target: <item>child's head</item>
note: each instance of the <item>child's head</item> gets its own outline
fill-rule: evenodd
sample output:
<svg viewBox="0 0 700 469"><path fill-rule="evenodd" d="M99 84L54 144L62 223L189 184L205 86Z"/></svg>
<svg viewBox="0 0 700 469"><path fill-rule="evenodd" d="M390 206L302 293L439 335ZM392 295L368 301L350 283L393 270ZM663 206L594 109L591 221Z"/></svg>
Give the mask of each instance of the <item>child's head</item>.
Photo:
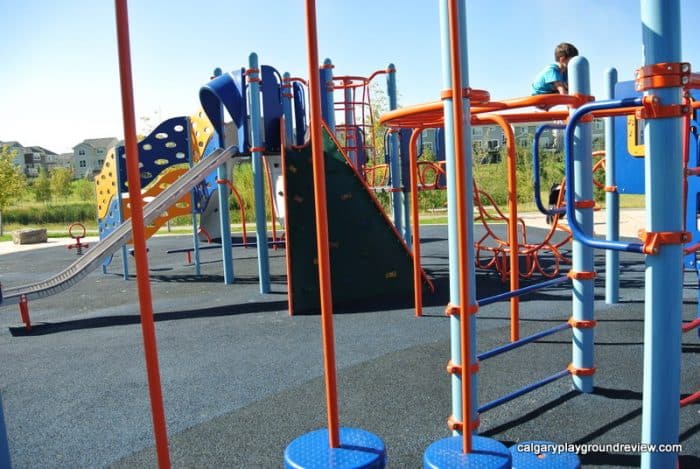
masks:
<svg viewBox="0 0 700 469"><path fill-rule="evenodd" d="M566 69L567 66L570 59L578 55L578 51L576 47L569 43L563 42L556 46L554 54L555 60L559 65L561 69Z"/></svg>
<svg viewBox="0 0 700 469"><path fill-rule="evenodd" d="M578 55L578 51L576 47L569 43L563 42L556 46L554 54L555 60L558 62L560 58L569 59Z"/></svg>

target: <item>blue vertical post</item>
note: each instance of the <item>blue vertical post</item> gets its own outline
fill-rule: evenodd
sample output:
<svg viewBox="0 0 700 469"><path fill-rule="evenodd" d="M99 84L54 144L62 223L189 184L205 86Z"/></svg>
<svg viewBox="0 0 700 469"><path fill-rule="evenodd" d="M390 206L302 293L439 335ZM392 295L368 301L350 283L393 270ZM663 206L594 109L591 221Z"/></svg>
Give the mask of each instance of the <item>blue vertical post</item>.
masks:
<svg viewBox="0 0 700 469"><path fill-rule="evenodd" d="M389 160L392 191L392 206L393 222L398 232L404 234L403 223L403 196L401 191L402 186L401 165L399 159L399 146L398 135L393 131L389 136ZM387 68L387 93L390 111L398 108L397 90L396 83L396 70L392 63ZM408 159L408 154L404 156Z"/></svg>
<svg viewBox="0 0 700 469"><path fill-rule="evenodd" d="M344 110L345 132L345 144L348 149L347 152L347 157L355 168L359 170L358 163L359 130L356 125L354 89L347 86L344 89Z"/></svg>
<svg viewBox="0 0 700 469"><path fill-rule="evenodd" d="M330 58L326 58L320 70L321 91L322 117L328 126L331 132L335 135L335 111L334 107L335 103L334 99L333 76L333 69L334 67Z"/></svg>
<svg viewBox="0 0 700 469"><path fill-rule="evenodd" d="M459 270L457 236L457 196L455 178L455 168L456 150L454 144L454 134L453 103L451 98L443 101L444 108L445 158L447 186L448 240L449 273L450 283L449 288L451 304L459 304ZM452 89L450 49L447 10L447 4L446 0L440 0L440 9L442 68L442 89ZM458 315L450 315L450 350L451 360L454 364L461 365L460 319ZM451 377L452 416L459 421L463 420L462 402L461 397L462 380L460 374L454 373ZM456 436L459 432L453 432Z"/></svg>
<svg viewBox="0 0 700 469"><path fill-rule="evenodd" d="M444 99L444 111L448 197L448 220L450 287L450 301L452 305L459 305L460 314L450 314L452 363L459 366L459 373L452 373L453 408L452 417L462 422L462 436L456 435L436 441L425 450L422 467L468 467L511 468L511 457L507 448L495 440L473 435L473 424L477 419L476 376L471 366L476 362L475 315L469 313L476 306L473 244L472 187L470 121L470 101L462 96L462 90L469 87L466 33L466 12L463 0L440 0L440 12L443 89L452 91L451 96ZM462 380L455 379L457 374L469 376L471 400L465 404L466 410L462 405ZM463 131L462 148L457 148L456 133ZM468 356L462 360L462 345L470 344ZM459 175L462 191L454 187ZM461 328L469 335L461 338ZM456 116L454 112L461 112L462 116ZM467 296L462 288L469 289ZM461 300L470 303L461 305ZM458 213L457 202L462 213ZM460 315L462 320L470 322L460 323ZM460 241L466 245L459 246Z"/></svg>
<svg viewBox="0 0 700 469"><path fill-rule="evenodd" d="M608 189L605 195L606 201L606 240L619 241L619 194L616 187L615 160L616 159L614 121L614 117L605 117L604 121L605 131L605 156L606 160L605 171L605 184ZM615 304L619 302L619 250L606 250L606 267L605 300L607 304ZM605 99L615 99L614 91L617 80L617 69L609 68L605 74Z"/></svg>
<svg viewBox="0 0 700 469"><path fill-rule="evenodd" d="M199 210L197 197L196 196L197 192L194 190L190 190L190 195L192 214L191 212L193 243L193 249L195 268L195 275L201 275L200 252L199 248L198 225L197 211ZM187 143L186 143L188 150L188 162L191 169L194 163L194 155L191 150L192 146L190 141L191 135L191 129L187 128ZM189 118L187 121L189 127L191 123Z"/></svg>
<svg viewBox="0 0 700 469"><path fill-rule="evenodd" d="M645 279L644 367L642 413L642 443L657 444L673 444L678 442L681 344L683 249L682 244L669 244L661 247L656 255L647 255ZM682 120L679 116L645 120L645 185L647 216L646 232L681 232L683 228L683 181ZM681 62L680 8L679 0L641 0L644 65ZM677 453L641 453L642 468L660 468L677 467ZM662 105L681 104L682 91L679 86L646 90L645 95L657 97Z"/></svg>
<svg viewBox="0 0 700 469"><path fill-rule="evenodd" d="M294 135L294 131L293 127L294 123L294 119L292 111L292 97L293 99L291 77L289 72L284 72L282 80L282 105L284 120L285 141L290 145L295 144Z"/></svg>
<svg viewBox="0 0 700 469"><path fill-rule="evenodd" d="M593 202L592 155L591 128L590 122L581 122L575 129L573 147L573 171L575 182L574 187L566 190L573 190L575 201ZM594 317L594 279L572 279L573 294L572 315L575 321L592 321ZM592 369L594 365L594 328L573 328L572 359L573 367L580 370ZM590 80L588 60L581 56L572 58L568 65L569 85L570 94L577 93L586 96L590 95ZM572 242L572 271L582 273L594 271L594 254L592 248L575 239ZM574 216L585 234L593 236L593 206L575 207ZM593 375L580 375L572 374L574 390L589 393L593 391ZM571 113L576 111L572 108Z"/></svg>
<svg viewBox="0 0 700 469"><path fill-rule="evenodd" d="M232 252L229 201L230 193L228 187L225 183L218 183L218 189L219 193L218 204L221 235L224 278L224 284L232 284L234 281L233 256ZM227 144L225 132L224 114L223 110L219 113L221 120L218 127L222 130L219 136L219 144L221 148L226 148ZM228 165L225 164L217 168L217 180L222 181L229 180L232 176L227 173ZM221 75L221 69L217 68L214 72L214 76ZM240 148L244 142L238 142L240 152L247 149ZM224 104L218 104L223 107Z"/></svg>
<svg viewBox="0 0 700 469"><path fill-rule="evenodd" d="M448 205L449 268L450 276L450 304L458 305L460 301L459 268L467 268L469 282L469 297L476 304L475 274L472 245L469 246L466 266L459 266L457 238L457 216L463 216L467 221L467 240L473 240L473 209L471 159L471 132L468 118L464 120L464 149L457 149L454 145L454 128L460 124L453 119L453 101L461 97L454 97L444 100L444 110ZM449 54L450 48L447 6L447 2L443 0L440 4L442 55L442 77L443 89L451 90L453 86L451 74L452 62ZM451 333L451 361L456 364L461 364L461 340L470 340L472 356L470 358L471 363L476 363L476 338L474 333L471 337L460 337L460 316L453 313L450 317ZM459 1L459 21L462 26L460 36L462 89L469 87L466 29L466 14L463 2ZM456 158L462 155L466 158L464 185L470 192L464 203L466 213L458 214L455 172ZM462 386L461 377L457 374L452 374L452 393L453 417L463 421L461 404ZM472 401L470 414L475 418L477 414L477 377L475 373L472 380ZM468 319L471 324L471 331L476 332L476 315L470 314ZM470 112L469 100L464 100L464 114L468 116ZM469 428L472 422L464 422L465 428Z"/></svg>
<svg viewBox="0 0 700 469"><path fill-rule="evenodd" d="M198 229L197 227L198 223L198 219L197 214L193 211L191 217L193 228L193 251L195 267L195 275L201 275L200 253L199 244ZM196 203L194 194L191 195L192 206L194 207L195 201Z"/></svg>
<svg viewBox="0 0 700 469"><path fill-rule="evenodd" d="M5 468L11 468L11 458L10 456L8 439L5 422L2 399L0 394L0 467Z"/></svg>
<svg viewBox="0 0 700 469"><path fill-rule="evenodd" d="M269 293L270 289L269 260L268 252L267 227L265 208L265 182L261 148L262 142L261 136L260 85L260 74L257 53L251 53L249 57L249 66L248 75L250 108L252 155L252 167L254 190L254 197L256 220L256 232L259 278L260 293Z"/></svg>
<svg viewBox="0 0 700 469"><path fill-rule="evenodd" d="M117 213L120 224L121 223L125 222L122 205L123 200L121 191L122 183L120 176L120 158L118 148L115 146L115 164L117 196ZM124 280L128 280L129 276L128 261L128 253L126 245L122 245L121 250L122 256L123 278ZM106 273L106 268L103 263L103 273Z"/></svg>

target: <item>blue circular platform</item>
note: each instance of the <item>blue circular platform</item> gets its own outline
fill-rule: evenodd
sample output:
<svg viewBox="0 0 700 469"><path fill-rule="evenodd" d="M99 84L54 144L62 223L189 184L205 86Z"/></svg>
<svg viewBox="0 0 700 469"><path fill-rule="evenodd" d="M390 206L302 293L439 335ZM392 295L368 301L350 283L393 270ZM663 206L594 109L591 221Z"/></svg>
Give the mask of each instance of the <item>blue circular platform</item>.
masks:
<svg viewBox="0 0 700 469"><path fill-rule="evenodd" d="M512 446L510 450L512 458L512 465L514 469L538 468L540 469L545 468L578 469L581 467L579 459L577 455L571 452L566 452L556 449L559 445L555 443L547 441L525 441Z"/></svg>
<svg viewBox="0 0 700 469"><path fill-rule="evenodd" d="M467 454L463 453L462 436L454 436L439 440L433 443L426 449L423 459L423 467L433 469L455 468L462 467L469 467L511 469L511 454L506 446L496 440L479 436L472 436L472 452Z"/></svg>
<svg viewBox="0 0 700 469"><path fill-rule="evenodd" d="M380 469L386 466L386 449L383 441L372 433L360 429L350 428L339 428L340 448L329 448L329 434L327 428L308 433L297 438L288 445L284 454L284 467L288 469L334 468L351 469Z"/></svg>

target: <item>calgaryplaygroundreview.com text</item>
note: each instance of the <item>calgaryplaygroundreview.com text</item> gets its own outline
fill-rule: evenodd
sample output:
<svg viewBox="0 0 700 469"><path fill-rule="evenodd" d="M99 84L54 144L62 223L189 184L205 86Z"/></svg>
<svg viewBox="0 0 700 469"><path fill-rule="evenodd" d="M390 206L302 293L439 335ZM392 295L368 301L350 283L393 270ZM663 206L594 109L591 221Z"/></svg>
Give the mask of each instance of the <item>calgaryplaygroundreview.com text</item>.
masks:
<svg viewBox="0 0 700 469"><path fill-rule="evenodd" d="M682 453L683 449L682 444L659 444L637 443L579 444L565 443L559 444L535 443L532 442L528 443L523 443L516 446L518 452L525 452L537 454L543 454L547 453L552 454L573 453L578 454L601 453L624 453L631 454L662 452L660 453L671 452Z"/></svg>

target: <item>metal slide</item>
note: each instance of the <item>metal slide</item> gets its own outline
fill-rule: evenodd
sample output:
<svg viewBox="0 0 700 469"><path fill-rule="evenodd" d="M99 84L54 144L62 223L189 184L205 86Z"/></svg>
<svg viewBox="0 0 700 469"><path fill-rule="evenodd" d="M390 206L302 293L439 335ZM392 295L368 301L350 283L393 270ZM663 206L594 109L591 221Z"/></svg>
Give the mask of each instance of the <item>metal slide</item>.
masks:
<svg viewBox="0 0 700 469"><path fill-rule="evenodd" d="M47 297L60 292L74 285L93 270L99 267L104 259L118 250L132 237L132 224L130 219L124 222L105 238L90 249L80 258L61 272L54 276L39 282L12 288L3 289L0 301L1 305L19 303L23 297L29 300ZM200 161L150 202L144 206L144 223L148 225L173 204L200 182L209 174L235 155L238 151L237 146L232 146L225 149L219 149Z"/></svg>

